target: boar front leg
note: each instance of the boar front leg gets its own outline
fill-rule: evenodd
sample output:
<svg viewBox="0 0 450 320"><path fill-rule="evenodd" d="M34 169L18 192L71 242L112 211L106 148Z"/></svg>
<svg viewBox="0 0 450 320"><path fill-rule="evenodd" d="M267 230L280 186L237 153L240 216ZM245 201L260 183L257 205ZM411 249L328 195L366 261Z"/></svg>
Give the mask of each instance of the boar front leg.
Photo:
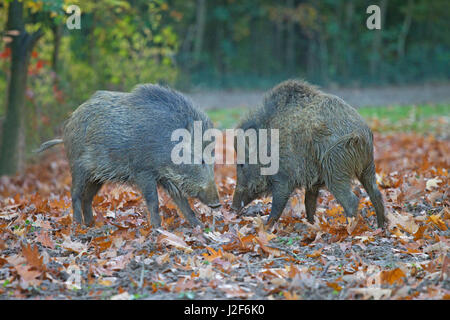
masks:
<svg viewBox="0 0 450 320"><path fill-rule="evenodd" d="M307 217L308 222L312 224L314 223L314 217L316 210L317 200L319 193L319 187L314 186L310 189L306 189L305 196L305 209Z"/></svg>
<svg viewBox="0 0 450 320"><path fill-rule="evenodd" d="M268 219L266 223L269 227L273 226L275 222L277 222L281 215L292 192L292 190L287 182L278 182L278 181L273 184L272 191L272 198L273 196L271 212Z"/></svg>
<svg viewBox="0 0 450 320"><path fill-rule="evenodd" d="M82 198L82 203L84 222L86 225L91 226L95 223L94 222L92 207L92 202L94 197L101 188L102 187L102 183L94 182L87 182L86 185Z"/></svg>
<svg viewBox="0 0 450 320"><path fill-rule="evenodd" d="M147 206L149 213L147 219L153 228L157 228L161 227L161 219L159 215L159 203L157 189L157 185L156 181L151 178L146 179L142 178L137 180L136 183L141 190L144 196Z"/></svg>
<svg viewBox="0 0 450 320"><path fill-rule="evenodd" d="M345 212L346 217L355 217L358 210L359 200L353 192L352 193L350 179L343 179L338 182L331 183L331 185L327 185L329 191L333 194L337 201L341 204L344 209L344 214Z"/></svg>

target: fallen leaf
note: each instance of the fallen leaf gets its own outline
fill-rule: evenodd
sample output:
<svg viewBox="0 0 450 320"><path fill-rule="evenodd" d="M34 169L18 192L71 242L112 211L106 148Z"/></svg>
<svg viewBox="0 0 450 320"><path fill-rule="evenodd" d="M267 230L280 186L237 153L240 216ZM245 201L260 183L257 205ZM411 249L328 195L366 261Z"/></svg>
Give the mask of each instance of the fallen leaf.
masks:
<svg viewBox="0 0 450 320"><path fill-rule="evenodd" d="M403 278L406 277L405 273L399 268L395 268L397 269L389 270L385 270L381 271L380 275L380 279L382 283L387 283L391 285L395 283L397 283L401 284L404 282Z"/></svg>
<svg viewBox="0 0 450 320"><path fill-rule="evenodd" d="M39 270L43 270L46 268L43 264L43 257L40 256L39 251L37 246L33 246L33 247L29 244L25 244L27 245L22 245L22 254L25 258L30 266L35 268Z"/></svg>
<svg viewBox="0 0 450 320"><path fill-rule="evenodd" d="M221 286L220 284L219 289L226 293L226 298L250 298L253 294L253 292L245 290L241 287L239 285L235 285L226 284L222 285Z"/></svg>
<svg viewBox="0 0 450 320"><path fill-rule="evenodd" d="M306 256L312 258L316 258L320 257L323 250L323 248L321 248L315 251L311 254L306 254Z"/></svg>
<svg viewBox="0 0 450 320"><path fill-rule="evenodd" d="M162 264L169 262L170 254L168 253L164 253L166 254L161 255L156 258L156 262L160 265L164 265Z"/></svg>
<svg viewBox="0 0 450 320"><path fill-rule="evenodd" d="M332 282L328 282L326 283L327 285L328 286L339 292L340 291L342 290L342 287L337 284L338 283Z"/></svg>
<svg viewBox="0 0 450 320"><path fill-rule="evenodd" d="M415 222L413 216L409 214L401 214L394 212L389 212L387 215L388 220L391 225L391 227L396 226L397 226L403 230L406 231L411 234L415 234L418 231L419 227Z"/></svg>
<svg viewBox="0 0 450 320"><path fill-rule="evenodd" d="M38 279L42 274L42 272L38 270L34 270L28 265L16 265L15 268L17 272L21 279L20 280L20 284L23 289L25 289L29 286L38 286L43 282L39 279Z"/></svg>
<svg viewBox="0 0 450 320"><path fill-rule="evenodd" d="M110 299L113 300L130 300L134 297L127 292L123 292L123 293L118 294L111 297Z"/></svg>
<svg viewBox="0 0 450 320"><path fill-rule="evenodd" d="M86 252L87 252L88 248L88 245L78 241L72 241L69 235L62 234L64 241L61 245L62 248L68 249L75 252L79 254Z"/></svg>
<svg viewBox="0 0 450 320"><path fill-rule="evenodd" d="M36 240L42 244L44 246L53 249L55 249L55 244L53 240L51 238L49 232L48 232L44 229L43 228L36 238Z"/></svg>
<svg viewBox="0 0 450 320"><path fill-rule="evenodd" d="M354 294L359 294L363 295L363 298L366 299L372 298L375 300L386 299L390 297L392 292L391 289L373 288L353 288L349 290L349 291Z"/></svg>
<svg viewBox="0 0 450 320"><path fill-rule="evenodd" d="M426 190L430 191L434 188L439 188L439 183L440 183L443 181L437 178L432 178L434 179L429 179L426 183Z"/></svg>
<svg viewBox="0 0 450 320"><path fill-rule="evenodd" d="M188 253L194 252L193 251L193 250L183 239L176 235L167 231L161 229L157 229L157 231L164 235L166 237L162 239L163 242L181 249Z"/></svg>
<svg viewBox="0 0 450 320"><path fill-rule="evenodd" d="M434 214L436 215L431 215L428 217L428 221L430 221L434 224L440 229L444 231L445 231L448 229L444 221L442 220L440 215L438 214Z"/></svg>
<svg viewBox="0 0 450 320"><path fill-rule="evenodd" d="M202 254L207 261L212 262L216 259L219 258L221 258L223 255L223 253L221 249L220 249L217 251L210 247L206 247L206 248L210 253L211 254L205 253Z"/></svg>

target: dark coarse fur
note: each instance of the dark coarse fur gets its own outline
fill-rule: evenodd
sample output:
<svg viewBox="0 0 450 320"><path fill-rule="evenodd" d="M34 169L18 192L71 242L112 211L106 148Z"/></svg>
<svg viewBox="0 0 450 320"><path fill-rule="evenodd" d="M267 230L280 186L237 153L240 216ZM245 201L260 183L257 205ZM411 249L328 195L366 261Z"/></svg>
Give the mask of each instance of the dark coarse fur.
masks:
<svg viewBox="0 0 450 320"><path fill-rule="evenodd" d="M278 220L294 188L306 188L305 204L308 221L312 222L316 207L317 196L321 187L326 186L344 208L346 216L355 216L358 206L358 199L351 190L351 181L357 177L368 193L376 211L379 227L384 224L384 206L382 196L376 184L373 151L373 137L372 132L358 112L338 97L323 92L306 82L297 80L288 80L276 86L266 95L262 106L249 113L240 123L238 129L279 129L279 172L271 176L260 175L260 165L245 164L237 166L237 185L233 200L233 207L239 209L262 194L272 194L273 198L272 208L269 220L271 224Z"/></svg>
<svg viewBox="0 0 450 320"><path fill-rule="evenodd" d="M217 206L219 202L214 176L213 165L199 164L174 164L171 159L171 152L177 141L171 142L171 135L174 130L184 128L193 131L193 121L202 121L203 130L213 127L210 119L202 112L194 108L191 101L177 91L156 85L147 84L137 86L131 93L102 91L97 91L91 98L76 109L66 123L64 129L63 139L72 174L72 202L75 220L81 224L83 214L85 224L91 224L93 220L91 204L94 196L105 182L131 183L140 188L145 198L150 214L151 225L158 227L161 222L158 212L158 202L157 185L161 185L169 194L191 224L195 225L199 223L188 203L187 197L194 197L211 206ZM59 141L54 140L38 149L41 151L55 144Z"/></svg>

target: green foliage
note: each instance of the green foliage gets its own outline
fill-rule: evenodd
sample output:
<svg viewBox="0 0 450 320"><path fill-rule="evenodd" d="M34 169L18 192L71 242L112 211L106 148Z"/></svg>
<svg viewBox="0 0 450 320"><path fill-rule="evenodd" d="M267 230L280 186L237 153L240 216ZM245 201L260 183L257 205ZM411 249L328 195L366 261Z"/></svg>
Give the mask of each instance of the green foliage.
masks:
<svg viewBox="0 0 450 320"><path fill-rule="evenodd" d="M324 0L320 1L308 0L304 1L290 0L276 2L267 0L237 1L209 0L207 4L206 29L200 63L192 69L193 46L183 45L177 56L182 68L189 72L189 79L192 85L210 87L258 87L265 88L289 77L300 77L321 85L338 84L348 86L372 84L422 82L426 80L448 80L450 73L450 39L446 33L449 28L450 3L445 0L428 1L424 0L405 1L401 0L389 0L381 17L384 21L381 31L368 30L366 24L368 3L364 1ZM188 26L195 25L197 12L194 6L185 11L185 18L177 29L181 39L192 39L192 33Z"/></svg>
<svg viewBox="0 0 450 320"><path fill-rule="evenodd" d="M27 21L27 30L31 32L40 28L44 30L44 36L38 43L31 57L28 75L26 111L27 149L33 149L44 140L60 135L63 122L71 112L97 90L130 90L138 83L164 83L173 84L178 73L174 63L174 56L178 48L179 40L171 24L163 23L163 15L167 8L167 1L161 0L148 2L144 0L129 1L113 0L85 0L81 1L51 0L42 1L36 0L24 1L24 14ZM1 43L0 49L0 120L5 111L4 103L11 59L6 43ZM65 27L66 18L65 9L72 4L79 5L82 13L81 30L70 30ZM55 45L55 29L58 25L62 27L58 48ZM0 10L0 25L6 25L7 16L6 11ZM52 61L56 49L58 61Z"/></svg>
<svg viewBox="0 0 450 320"><path fill-rule="evenodd" d="M79 0L23 0L27 31L32 32L40 28L46 33L39 41L30 62L27 96L27 149L32 149L43 140L59 135L62 123L73 110L98 89L130 91L139 82L167 83L186 89L194 87L267 88L289 77L300 77L321 85L341 84L347 86L370 84L421 82L429 80L448 80L450 73L450 37L448 37L450 4L447 0L388 1L381 32L368 30L365 23L368 3L364 1L323 0L288 0L275 2L268 0L236 1L224 0ZM7 43L3 41L0 45L0 119L4 116L10 61L7 50ZM232 127L241 114L241 109L209 112L220 128ZM65 25L68 15L64 12L71 3L81 8L81 30L68 30ZM6 26L8 4L11 0L0 3L0 25ZM59 27L62 32L58 35L55 31Z"/></svg>

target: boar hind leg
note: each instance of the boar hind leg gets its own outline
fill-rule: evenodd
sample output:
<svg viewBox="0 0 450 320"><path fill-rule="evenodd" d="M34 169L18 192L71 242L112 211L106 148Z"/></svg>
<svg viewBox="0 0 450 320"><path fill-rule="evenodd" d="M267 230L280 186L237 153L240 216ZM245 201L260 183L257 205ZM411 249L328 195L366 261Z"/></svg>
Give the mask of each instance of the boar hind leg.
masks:
<svg viewBox="0 0 450 320"><path fill-rule="evenodd" d="M310 223L314 223L314 215L316 211L317 200L319 193L319 187L313 187L310 189L306 189L305 196L305 207L307 218L307 219Z"/></svg>
<svg viewBox="0 0 450 320"><path fill-rule="evenodd" d="M86 175L79 165L74 165L71 171L72 175L71 198L72 196L73 219L76 223L82 224L83 221L82 216L82 197L86 184Z"/></svg>
<svg viewBox="0 0 450 320"><path fill-rule="evenodd" d="M267 224L269 226L273 226L275 222L277 222L281 215L292 192L287 183L280 182L273 184L272 193L272 198L273 196L271 212L268 219Z"/></svg>
<svg viewBox="0 0 450 320"><path fill-rule="evenodd" d="M94 197L100 189L102 187L102 183L92 182L88 182L85 187L82 199L82 207L83 211L84 223L89 226L90 226L94 223L92 208L92 202Z"/></svg>
<svg viewBox="0 0 450 320"><path fill-rule="evenodd" d="M190 223L191 226L202 226L202 224L196 217L194 212L191 208L188 201L185 197L181 196L172 196L172 200L173 199L175 203L181 211L186 220Z"/></svg>
<svg viewBox="0 0 450 320"><path fill-rule="evenodd" d="M326 186L336 199L342 206L347 217L354 217L357 212L359 201L355 194L352 192L351 187L350 179L337 179L329 183L331 184Z"/></svg>
<svg viewBox="0 0 450 320"><path fill-rule="evenodd" d="M148 178L143 178L136 181L136 183L142 192L144 196L147 206L149 213L147 219L153 228L159 228L161 225L161 219L159 215L159 204L156 181Z"/></svg>
<svg viewBox="0 0 450 320"><path fill-rule="evenodd" d="M384 212L385 210L382 195L378 188L376 182L375 169L373 164L364 171L359 179L369 196L371 201L374 206L377 217L377 223L379 228L383 228L385 220Z"/></svg>

